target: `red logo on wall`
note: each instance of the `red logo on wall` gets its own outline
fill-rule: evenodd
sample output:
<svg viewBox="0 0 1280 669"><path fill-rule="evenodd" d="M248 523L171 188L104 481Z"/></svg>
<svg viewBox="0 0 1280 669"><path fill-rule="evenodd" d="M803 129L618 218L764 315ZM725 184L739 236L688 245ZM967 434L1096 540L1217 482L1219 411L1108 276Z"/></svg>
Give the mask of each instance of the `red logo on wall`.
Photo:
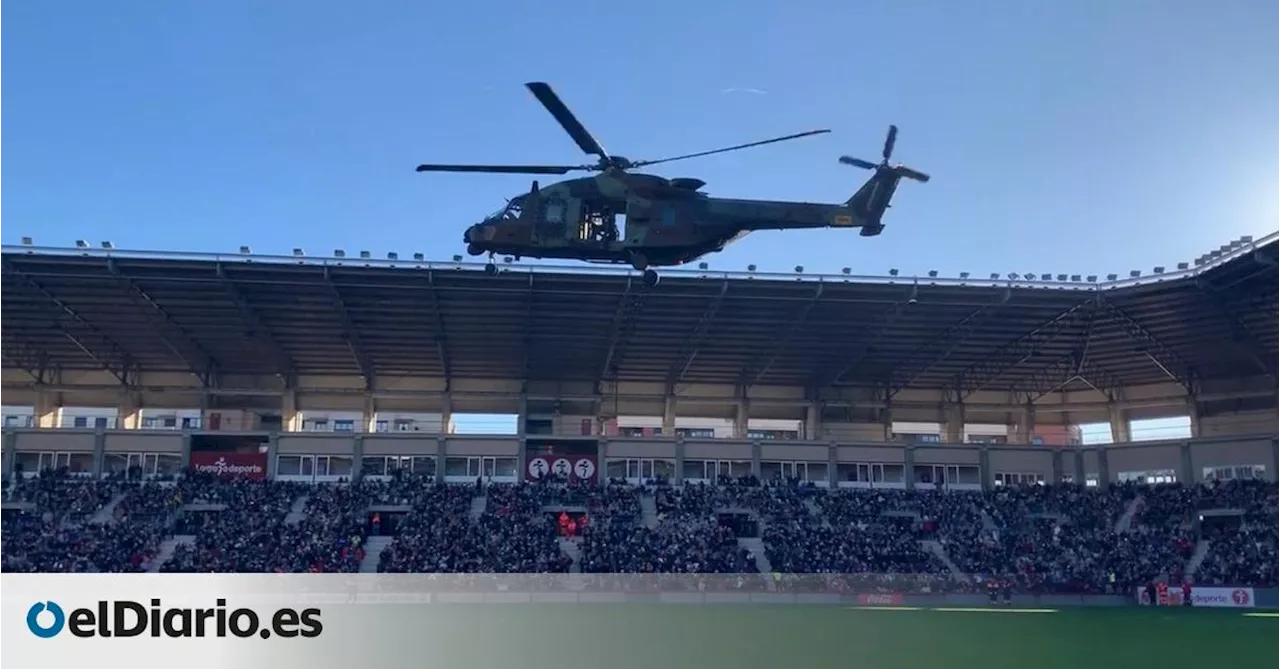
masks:
<svg viewBox="0 0 1280 669"><path fill-rule="evenodd" d="M260 453L222 453L192 452L190 460L191 469L197 472L210 474L223 478L237 478L259 480L266 478L267 468L267 455Z"/></svg>

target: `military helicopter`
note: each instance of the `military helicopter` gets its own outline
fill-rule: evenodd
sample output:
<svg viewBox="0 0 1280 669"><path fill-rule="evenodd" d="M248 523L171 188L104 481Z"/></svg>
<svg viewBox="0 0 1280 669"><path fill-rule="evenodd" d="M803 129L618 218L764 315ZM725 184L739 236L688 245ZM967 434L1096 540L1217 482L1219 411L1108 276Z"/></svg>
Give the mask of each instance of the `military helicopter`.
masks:
<svg viewBox="0 0 1280 669"><path fill-rule="evenodd" d="M584 127L547 83L536 82L525 85L585 154L596 157L596 163L573 166L525 165L470 165L420 164L417 172L448 172L562 175L572 172L597 172L594 176L566 180L542 187L534 180L529 192L511 198L503 208L467 229L462 237L470 256L489 255L488 274L498 274L493 256L576 259L589 262L628 264L642 273L646 285L655 286L660 278L654 267L680 265L723 249L727 244L753 231L831 227L860 229L861 236L876 236L883 230L883 216L902 177L926 183L930 176L905 166L889 164L897 134L896 125L889 128L880 164L845 156L838 162L874 172L868 181L843 204L831 204L716 198L701 192L705 181L687 177L670 179L628 170L771 144L830 132L816 130L718 149L655 160L634 161L608 153Z"/></svg>

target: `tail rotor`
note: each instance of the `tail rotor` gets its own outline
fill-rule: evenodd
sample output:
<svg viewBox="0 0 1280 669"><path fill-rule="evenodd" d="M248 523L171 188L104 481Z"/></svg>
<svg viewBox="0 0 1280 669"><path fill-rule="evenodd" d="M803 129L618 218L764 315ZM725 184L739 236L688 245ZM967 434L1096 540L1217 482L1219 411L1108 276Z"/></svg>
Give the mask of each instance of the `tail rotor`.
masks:
<svg viewBox="0 0 1280 669"><path fill-rule="evenodd" d="M895 146L898 132L897 125L890 125L888 131L882 153L882 161L877 163L849 156L840 156L839 163L862 169L873 170L887 170L901 177L921 182L929 182L930 175L902 165L893 165L889 162Z"/></svg>

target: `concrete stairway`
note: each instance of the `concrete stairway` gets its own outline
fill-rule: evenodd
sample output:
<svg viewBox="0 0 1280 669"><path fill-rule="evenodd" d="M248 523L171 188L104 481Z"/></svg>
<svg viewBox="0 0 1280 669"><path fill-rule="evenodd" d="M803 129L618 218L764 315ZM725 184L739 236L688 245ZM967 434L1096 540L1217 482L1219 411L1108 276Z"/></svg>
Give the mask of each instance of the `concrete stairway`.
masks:
<svg viewBox="0 0 1280 669"><path fill-rule="evenodd" d="M927 553L934 555L948 570L955 580L961 580L965 579L965 575L959 567L953 562L940 542L935 540L921 540L920 545L921 549Z"/></svg>
<svg viewBox="0 0 1280 669"><path fill-rule="evenodd" d="M1211 548L1211 541L1204 539L1198 541L1194 551L1188 562L1184 571L1185 575L1188 579L1193 579L1196 572L1207 556Z"/></svg>
<svg viewBox="0 0 1280 669"><path fill-rule="evenodd" d="M285 523L289 525L298 525L305 516L305 511L307 503L309 499L309 495L303 495L294 501L288 514L285 519Z"/></svg>
<svg viewBox="0 0 1280 669"><path fill-rule="evenodd" d="M468 515L470 519L474 522L479 520L484 513L487 507L487 496L483 496L472 497Z"/></svg>
<svg viewBox="0 0 1280 669"><path fill-rule="evenodd" d="M762 539L757 537L738 538L737 542L739 546L752 554L757 568L769 591L776 590L776 585L772 576L774 569L766 554L765 547Z"/></svg>
<svg viewBox="0 0 1280 669"><path fill-rule="evenodd" d="M187 545L194 544L196 538L195 535L177 535L169 539L163 541L160 546L157 554L152 560L147 567L147 571L151 573L158 573L164 564L168 562L173 556L179 545Z"/></svg>
<svg viewBox="0 0 1280 669"><path fill-rule="evenodd" d="M108 524L114 522L114 513L119 504L127 497L127 493L122 493L117 494L106 504L99 508L92 516L89 520L90 523L99 524Z"/></svg>
<svg viewBox="0 0 1280 669"><path fill-rule="evenodd" d="M822 521L823 525L827 525L829 524L816 503L813 499L805 499L803 502L804 506L813 517Z"/></svg>
<svg viewBox="0 0 1280 669"><path fill-rule="evenodd" d="M641 508L641 518L643 526L650 529L658 527L659 521L655 500L652 494L646 492L641 494L639 499Z"/></svg>
<svg viewBox="0 0 1280 669"><path fill-rule="evenodd" d="M377 573L377 570L382 552L392 543L395 537L378 535L369 537L364 547L366 552L364 557L359 566L359 573Z"/></svg>
<svg viewBox="0 0 1280 669"><path fill-rule="evenodd" d="M581 557L581 550L575 538L560 537L558 542L561 552L571 559L572 563L569 569L569 573L573 574L577 574L581 573L581 567L580 563Z"/></svg>
<svg viewBox="0 0 1280 669"><path fill-rule="evenodd" d="M1142 502L1142 496L1137 496L1128 504L1125 510L1117 520L1114 531L1117 533L1126 533L1131 531L1134 519Z"/></svg>
<svg viewBox="0 0 1280 669"><path fill-rule="evenodd" d="M998 538L999 528L998 526L988 512L982 509L976 509L980 513L983 527L987 531L997 536Z"/></svg>

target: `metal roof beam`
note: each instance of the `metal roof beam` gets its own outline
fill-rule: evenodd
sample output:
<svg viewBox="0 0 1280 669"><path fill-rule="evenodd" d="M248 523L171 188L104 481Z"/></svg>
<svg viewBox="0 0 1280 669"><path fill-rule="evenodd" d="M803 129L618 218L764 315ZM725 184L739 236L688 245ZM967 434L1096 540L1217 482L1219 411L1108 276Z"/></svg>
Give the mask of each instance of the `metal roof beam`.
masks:
<svg viewBox="0 0 1280 669"><path fill-rule="evenodd" d="M147 310L158 317L161 324L177 334L182 343L197 353L199 360L193 360L186 354L165 334L159 332L159 337L172 354L189 367L195 376L201 381L202 385L210 385L216 373L217 364L214 358L204 347L199 344L189 332L175 321L168 312L164 309L129 276L121 272L114 258L107 258L108 271L124 284L134 299L139 300L147 306Z"/></svg>
<svg viewBox="0 0 1280 669"><path fill-rule="evenodd" d="M1077 380L1086 384L1112 401L1120 399L1122 384L1117 378L1091 362L1079 350L1056 360L1048 366L1038 369L1015 382L1013 389L1023 403L1034 403L1043 397L1067 386Z"/></svg>
<svg viewBox="0 0 1280 669"><path fill-rule="evenodd" d="M524 333L522 339L522 384L527 392L528 380L530 375L532 355L534 306L535 295L534 286L534 273L528 273L527 292L525 299L525 312Z"/></svg>
<svg viewBox="0 0 1280 669"><path fill-rule="evenodd" d="M358 330L351 319L346 303L337 284L333 281L329 267L325 266L322 273L326 284L331 293L343 331L343 338L359 369L366 389L374 389L376 376L374 365L368 355Z"/></svg>
<svg viewBox="0 0 1280 669"><path fill-rule="evenodd" d="M1231 343L1243 352L1263 373L1275 385L1280 379L1280 371L1276 352L1268 350L1249 327L1239 316L1240 307L1236 298L1230 292L1216 289L1207 283L1198 281L1199 293L1210 306L1213 313L1229 327L1232 333Z"/></svg>
<svg viewBox="0 0 1280 669"><path fill-rule="evenodd" d="M1080 302L1022 336L1001 346L983 360L968 367L957 376L955 386L962 391L962 400L988 387L1038 354L1089 312L1096 300L1091 296L1089 300Z"/></svg>
<svg viewBox="0 0 1280 669"><path fill-rule="evenodd" d="M1198 370L1160 340L1142 325L1112 302L1100 295L1099 306L1113 317L1133 340L1140 342L1144 347L1143 353L1165 374L1184 388L1189 394L1194 395L1198 392L1199 385L1198 380L1200 376Z"/></svg>
<svg viewBox="0 0 1280 669"><path fill-rule="evenodd" d="M712 323L722 305L731 285L728 280L724 280L721 284L719 291L705 309L703 313L690 336L686 339L683 347L668 370L666 386L671 387L684 380L697 357L700 347L704 341Z"/></svg>
<svg viewBox="0 0 1280 669"><path fill-rule="evenodd" d="M254 307L248 301L226 273L223 265L220 263L215 266L215 273L224 289L244 318L252 328L251 335L268 348L274 363L278 377L285 381L286 388L291 388L296 380L296 365L291 356L286 353Z"/></svg>
<svg viewBox="0 0 1280 669"><path fill-rule="evenodd" d="M51 357L47 351L24 340L12 334L8 334L6 343L3 347L3 356L33 378L37 383L42 385L50 382L50 377L56 374L56 369L51 361Z"/></svg>
<svg viewBox="0 0 1280 669"><path fill-rule="evenodd" d="M763 376L768 372L794 336L802 329L815 306L819 303L825 288L825 283L819 282L811 297L797 315L789 320L788 325L772 338L770 342L763 348L760 353L753 357L745 367L738 385L747 386L753 386L758 384Z"/></svg>
<svg viewBox="0 0 1280 669"><path fill-rule="evenodd" d="M118 380L123 386L132 386L138 373L138 368L127 351L106 334L83 318L79 313L30 276L6 263L6 268L50 301L62 315L70 319L109 348L112 360L105 360L65 327L55 316L50 319L55 328L96 364L100 366Z"/></svg>
<svg viewBox="0 0 1280 669"><path fill-rule="evenodd" d="M448 334L436 283L434 270L429 270L426 275L430 289L431 306L436 326L435 342L437 355L445 381L445 391L451 390L453 377L451 357L448 350Z"/></svg>
<svg viewBox="0 0 1280 669"><path fill-rule="evenodd" d="M888 375L888 391L890 399L911 386L914 382L951 357L972 335L979 325L1005 305L1011 297L1011 289L1007 289L999 300L989 305L977 308L960 321L954 324L935 339L918 347L907 356L906 362L893 368ZM946 348L933 357L927 357L927 351Z"/></svg>
<svg viewBox="0 0 1280 669"><path fill-rule="evenodd" d="M646 292L642 287L637 289L632 277L628 276L623 292L615 308L611 323L609 345L606 355L596 376L597 392L603 394L601 384L607 378L616 378L629 341L636 317L643 308Z"/></svg>
<svg viewBox="0 0 1280 669"><path fill-rule="evenodd" d="M849 361L832 373L811 384L814 388L823 389L838 384L847 376L859 368L862 363L902 314L907 307L915 303L918 287L913 284L911 291L905 299L895 302L892 307L883 314L871 331L871 336L860 339L839 358Z"/></svg>

